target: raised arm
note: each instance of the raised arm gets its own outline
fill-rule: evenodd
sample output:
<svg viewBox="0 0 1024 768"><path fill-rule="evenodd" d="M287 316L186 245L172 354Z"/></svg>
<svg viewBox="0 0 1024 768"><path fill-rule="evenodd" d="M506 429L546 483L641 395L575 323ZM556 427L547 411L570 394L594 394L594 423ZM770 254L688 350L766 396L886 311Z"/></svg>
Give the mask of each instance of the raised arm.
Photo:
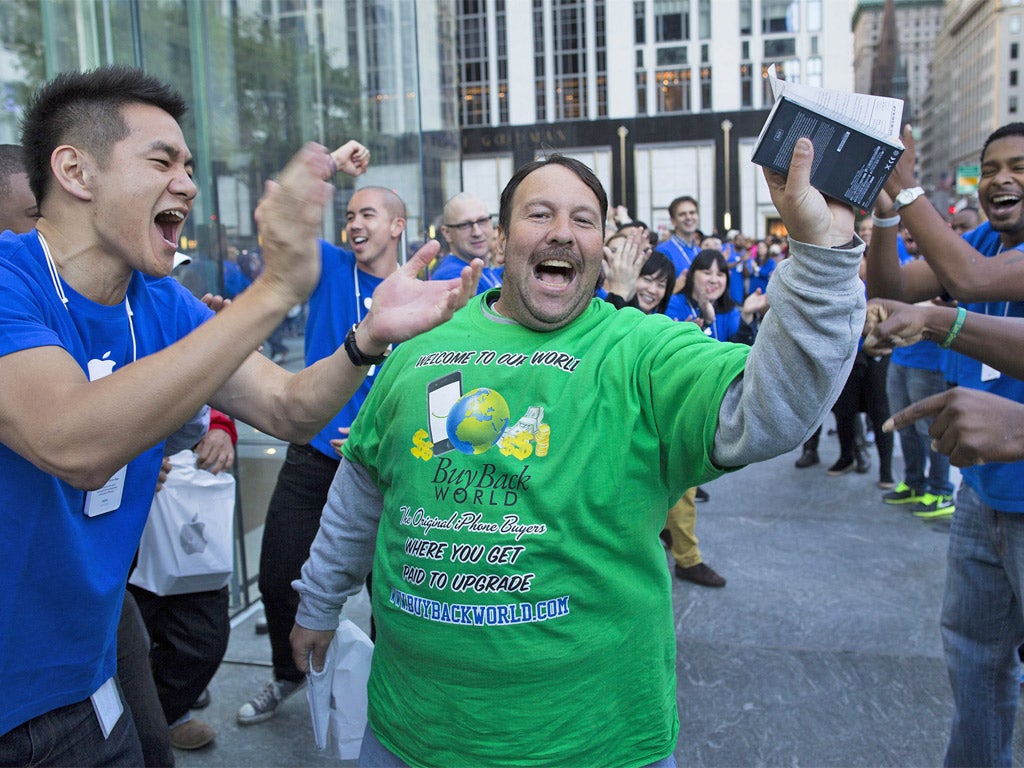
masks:
<svg viewBox="0 0 1024 768"><path fill-rule="evenodd" d="M765 315L742 376L731 384L720 409L713 456L718 466L733 467L769 458L795 447L820 424L840 393L851 368L863 319L863 285L857 275L864 243L854 236L854 213L847 205L825 198L808 183L814 148L809 140L800 138L795 147L788 177L767 170L765 174L774 202L790 232L791 256L778 266L768 286L769 311Z"/></svg>
<svg viewBox="0 0 1024 768"><path fill-rule="evenodd" d="M952 230L939 213L923 196L900 208L899 213L903 222L913 235L939 283L957 300L963 302L1017 300L1024 300L1024 254L1015 250L1008 250L996 256L985 258ZM911 127L907 125L902 136L906 150L884 188L893 199L903 190L916 188L918 183L914 174L914 141ZM1000 184L998 176L1007 172L1007 167L987 156L982 165L983 185ZM914 301L929 297L904 295L903 300Z"/></svg>

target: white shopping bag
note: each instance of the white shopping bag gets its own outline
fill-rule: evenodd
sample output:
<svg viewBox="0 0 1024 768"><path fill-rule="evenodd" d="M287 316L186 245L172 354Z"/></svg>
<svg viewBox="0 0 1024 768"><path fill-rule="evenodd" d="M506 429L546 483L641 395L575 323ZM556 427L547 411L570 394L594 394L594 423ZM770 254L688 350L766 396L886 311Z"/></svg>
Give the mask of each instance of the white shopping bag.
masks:
<svg viewBox="0 0 1024 768"><path fill-rule="evenodd" d="M170 457L172 468L161 490L155 496L140 543L137 566L130 575L129 583L160 595L171 595L220 589L228 583L233 569L233 523L235 499L235 478L227 472L212 474L195 466L196 458L194 451L184 450Z"/></svg>
<svg viewBox="0 0 1024 768"><path fill-rule="evenodd" d="M374 645L365 633L349 619L342 619L328 651L323 669L317 674L310 665L307 692L317 749L325 749L330 743L332 751L341 759L350 760L358 758L367 721L367 686Z"/></svg>

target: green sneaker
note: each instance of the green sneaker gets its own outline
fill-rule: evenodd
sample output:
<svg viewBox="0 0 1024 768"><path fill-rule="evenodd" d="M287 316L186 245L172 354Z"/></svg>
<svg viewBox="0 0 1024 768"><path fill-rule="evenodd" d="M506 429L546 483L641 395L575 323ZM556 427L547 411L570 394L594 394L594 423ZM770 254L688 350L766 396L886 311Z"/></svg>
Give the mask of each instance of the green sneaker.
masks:
<svg viewBox="0 0 1024 768"><path fill-rule="evenodd" d="M912 488L904 482L900 482L893 490L882 495L883 502L890 504L898 504L917 503L922 501L927 494L923 490Z"/></svg>
<svg viewBox="0 0 1024 768"><path fill-rule="evenodd" d="M950 495L937 495L928 493L924 495L923 500L909 509L916 516L923 519L930 519L953 516L955 507L954 498Z"/></svg>

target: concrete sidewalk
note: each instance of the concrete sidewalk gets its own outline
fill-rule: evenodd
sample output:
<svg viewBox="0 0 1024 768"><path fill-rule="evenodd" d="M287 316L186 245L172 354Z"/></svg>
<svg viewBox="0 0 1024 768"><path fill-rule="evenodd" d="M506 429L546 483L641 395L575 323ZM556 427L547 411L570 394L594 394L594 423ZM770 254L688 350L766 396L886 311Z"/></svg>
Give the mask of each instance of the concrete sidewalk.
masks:
<svg viewBox="0 0 1024 768"><path fill-rule="evenodd" d="M938 620L944 577L948 522L922 522L907 512L881 503L875 473L828 478L824 471L839 454L835 438L822 435L821 465L799 471L792 466L800 451L743 470L706 485L712 500L698 506L698 532L705 561L729 580L725 589L706 589L675 579L673 594L678 642L678 692L681 732L675 755L680 766L941 766L952 706L942 654ZM253 632L257 612L239 618L225 661L210 687L214 703L199 715L219 732L212 746L192 753L177 751L178 766L299 766L340 763L315 751L304 692L290 698L269 722L244 728L235 724L235 711L271 677L269 641ZM1018 721L1014 763L1024 764L1023 725ZM894 469L899 478L902 461L897 453Z"/></svg>

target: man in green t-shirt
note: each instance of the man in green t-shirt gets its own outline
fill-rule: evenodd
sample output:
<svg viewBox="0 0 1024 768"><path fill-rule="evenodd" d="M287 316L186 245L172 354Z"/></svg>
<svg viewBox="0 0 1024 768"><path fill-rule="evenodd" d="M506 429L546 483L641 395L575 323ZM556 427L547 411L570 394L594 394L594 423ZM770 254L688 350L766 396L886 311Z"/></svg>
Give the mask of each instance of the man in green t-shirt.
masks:
<svg viewBox="0 0 1024 768"><path fill-rule="evenodd" d="M798 141L789 178L767 173L773 200L790 231L793 256L779 267L769 289L771 308L753 347L715 342L694 326L592 300L600 277L607 196L592 171L574 160L558 155L521 167L501 195L497 249L505 256L504 284L471 300L448 324L397 347L354 425L301 580L294 583L302 598L292 639L297 665L321 669L342 605L373 566L377 640L368 691L368 721L361 760L367 765L671 765L678 731L671 582L658 536L668 507L687 489L749 463L793 449L822 421L845 382L863 323L864 292L856 274L864 244L853 235L854 212L809 187L812 146ZM628 247L641 246L634 232Z"/></svg>

